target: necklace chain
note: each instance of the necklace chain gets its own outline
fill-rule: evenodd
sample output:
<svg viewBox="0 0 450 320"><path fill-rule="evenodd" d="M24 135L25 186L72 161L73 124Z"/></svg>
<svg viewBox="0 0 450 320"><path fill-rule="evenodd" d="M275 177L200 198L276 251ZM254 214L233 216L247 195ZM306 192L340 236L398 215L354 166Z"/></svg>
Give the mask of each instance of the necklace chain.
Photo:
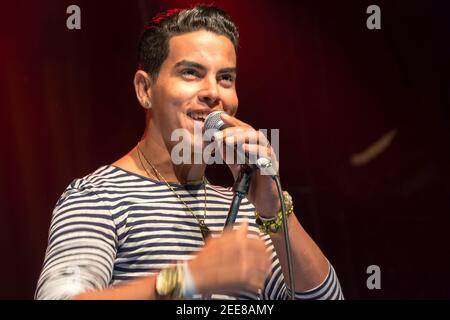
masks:
<svg viewBox="0 0 450 320"><path fill-rule="evenodd" d="M207 227L205 223L207 207L207 202L206 181L203 177L204 195L204 214L203 218L199 218L191 209L187 204L179 195L150 161L146 157L142 151L138 143L137 147L139 160L142 166L149 177L154 177L158 180L163 180L169 189L174 193L181 203L186 207L193 217L197 220L202 236L204 241L210 235L210 231L208 227ZM141 158L141 153L145 160L155 173L155 174L150 175L147 169L144 165Z"/></svg>

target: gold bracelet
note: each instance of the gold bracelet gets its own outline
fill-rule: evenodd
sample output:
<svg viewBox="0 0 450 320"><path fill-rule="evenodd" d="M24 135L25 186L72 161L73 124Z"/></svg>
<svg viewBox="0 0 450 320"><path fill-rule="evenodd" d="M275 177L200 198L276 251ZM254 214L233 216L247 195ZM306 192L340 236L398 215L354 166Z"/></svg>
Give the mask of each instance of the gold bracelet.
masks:
<svg viewBox="0 0 450 320"><path fill-rule="evenodd" d="M255 211L256 220L255 221L259 228L262 233L266 234L275 233L279 231L282 227L282 210L280 209L275 217L268 219L266 219L260 216L259 212ZM287 218L294 211L292 198L287 191L283 191L283 200L285 204Z"/></svg>
<svg viewBox="0 0 450 320"><path fill-rule="evenodd" d="M158 275L156 279L156 293L160 296L166 298L173 298L177 299L182 298L184 277L182 267L179 263L176 266L168 267L161 270Z"/></svg>

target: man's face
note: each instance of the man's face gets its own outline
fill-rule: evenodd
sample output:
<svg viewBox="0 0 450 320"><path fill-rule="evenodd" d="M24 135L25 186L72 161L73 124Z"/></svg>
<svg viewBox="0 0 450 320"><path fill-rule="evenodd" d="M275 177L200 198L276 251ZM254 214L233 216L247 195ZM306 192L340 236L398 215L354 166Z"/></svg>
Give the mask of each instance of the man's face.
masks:
<svg viewBox="0 0 450 320"><path fill-rule="evenodd" d="M203 121L207 114L214 111L222 110L232 115L236 113L238 102L235 84L236 74L236 54L233 44L227 37L206 31L202 30L172 37L169 42L169 52L168 56L161 66L159 74L151 89L153 116L151 120L161 133L164 141L167 146L176 144L178 142L171 142L171 135L174 130L180 128L187 129L193 139L194 127L203 127Z"/></svg>

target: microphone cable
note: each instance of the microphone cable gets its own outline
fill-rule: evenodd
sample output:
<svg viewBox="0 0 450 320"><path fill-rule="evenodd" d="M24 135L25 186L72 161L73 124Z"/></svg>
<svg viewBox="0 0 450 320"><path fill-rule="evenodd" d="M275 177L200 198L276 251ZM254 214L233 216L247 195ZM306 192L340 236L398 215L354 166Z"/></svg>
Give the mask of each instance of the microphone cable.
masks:
<svg viewBox="0 0 450 320"><path fill-rule="evenodd" d="M293 270L292 255L289 238L288 228L288 224L285 203L283 197L281 184L279 174L272 176L276 184L281 206L282 216L283 229L284 241L286 251L286 255L288 266L289 283L291 291L290 294L290 299L295 301L295 282Z"/></svg>

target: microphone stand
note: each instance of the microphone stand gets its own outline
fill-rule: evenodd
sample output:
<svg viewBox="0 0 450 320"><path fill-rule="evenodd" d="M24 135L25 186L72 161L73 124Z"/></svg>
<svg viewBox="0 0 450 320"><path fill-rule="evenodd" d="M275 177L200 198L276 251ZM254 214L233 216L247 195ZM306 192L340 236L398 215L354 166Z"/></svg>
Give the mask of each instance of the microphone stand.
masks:
<svg viewBox="0 0 450 320"><path fill-rule="evenodd" d="M257 167L253 165L242 165L238 176L233 186L234 193L230 207L225 224L225 228L231 225L233 225L236 219L242 199L247 195L249 190L250 184L251 175Z"/></svg>
<svg viewBox="0 0 450 320"><path fill-rule="evenodd" d="M249 189L250 185L251 175L254 170L258 168L256 165L251 165L243 164L240 171L238 176L233 186L234 193L228 214L225 222L224 229L229 227L231 228L235 221L237 216L242 199L248 194ZM208 299L212 297L210 295Z"/></svg>
<svg viewBox="0 0 450 320"><path fill-rule="evenodd" d="M259 169L257 165L248 165L246 164L241 166L241 169L237 178L233 186L234 193L228 214L225 224L224 229L233 225L236 219L242 199L248 194L250 183L251 175L255 169ZM291 291L290 294L290 299L295 301L295 277L293 271L293 264L288 229L286 207L283 198L280 177L276 174L272 176L276 184L281 206L282 216L283 232L286 251L288 267L289 283Z"/></svg>

